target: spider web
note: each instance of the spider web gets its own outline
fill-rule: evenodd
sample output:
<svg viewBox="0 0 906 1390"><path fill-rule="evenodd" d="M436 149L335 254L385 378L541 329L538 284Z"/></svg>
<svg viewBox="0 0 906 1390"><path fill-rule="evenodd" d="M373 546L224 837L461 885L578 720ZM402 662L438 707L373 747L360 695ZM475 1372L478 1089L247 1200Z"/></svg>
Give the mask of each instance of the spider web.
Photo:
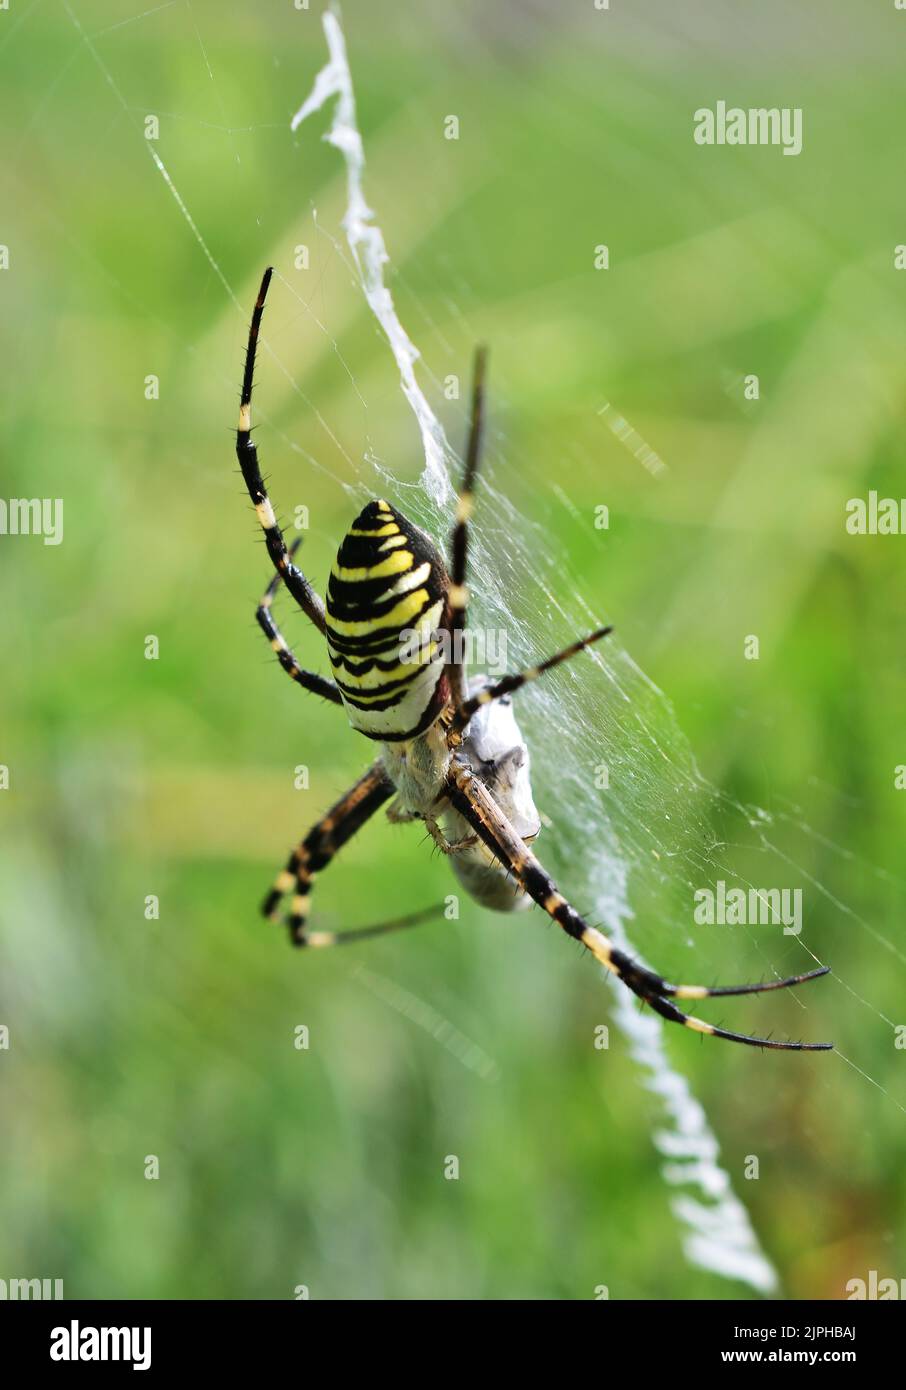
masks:
<svg viewBox="0 0 906 1390"><path fill-rule="evenodd" d="M650 857L650 839L635 818L635 807L622 816L604 810L588 783L595 756L588 736L593 728L605 732L606 747L628 749L634 777L663 786L666 756L645 711L666 704L624 652L594 655L594 665L612 690L604 721L595 677L580 668L563 690L537 683L531 689L523 722L531 744L545 746L532 732L556 729L559 784L543 791L569 807L576 824L591 829L580 857L591 864L587 886L599 919L622 947L638 957L626 927L632 915L626 890L631 867ZM399 367L401 388L418 422L426 461L418 494L406 496L406 507L432 535L444 534L449 525L450 475L458 476L460 463L413 372L419 353L400 322L384 277L389 258L382 233L364 196L364 148L357 125L353 81L338 13L327 11L322 21L330 57L292 121L293 131L327 104L335 109L326 139L340 152L347 170L347 208L341 224L362 290ZM673 1210L689 1232L683 1246L689 1259L715 1272L735 1277L768 1294L777 1286L776 1274L757 1242L746 1212L718 1159L719 1145L687 1082L668 1062L662 1041L662 1020L638 1014L628 993L618 992L616 1016L648 1078L648 1085L663 1103L667 1124L654 1138L666 1157L663 1174L672 1185L691 1190L673 1202ZM470 551L471 625L518 633L520 650L544 650L545 636L500 597L518 592L527 573L533 573L548 608L560 614L565 630L586 630L594 617L582 604L564 605L563 594L570 590L561 555L553 553L536 527L527 547L525 522L512 499L483 477L484 513L497 517L497 527L473 527ZM671 760L685 797L693 774L687 752L674 727ZM394 478L375 460L382 488L396 491ZM691 828L697 841L703 837L702 822Z"/></svg>
<svg viewBox="0 0 906 1390"><path fill-rule="evenodd" d="M718 878L743 885L808 884L899 971L906 961L896 944L797 866L796 844L814 835L794 805L765 809L736 802L702 777L668 700L613 638L550 681L533 684L520 698L520 722L532 749L536 800L552 819L539 848L573 902L625 949L671 977L707 983L711 979L778 978L818 963L807 935L782 939L757 927L738 927L732 954L691 933L691 891ZM355 499L381 492L436 537L448 534L453 486L461 465L428 398L443 399L440 365L421 360L387 285L394 267L380 228L381 186L365 191L365 152L357 121L354 90L339 15L323 15L327 59L291 124L300 140L316 140L321 121L341 163L345 185L342 216L331 226L312 208L306 216L320 246L350 273L381 330L421 442L425 468L417 484L398 478L372 439L361 458L348 451L326 417L298 386L302 368L287 366L270 335L261 340L264 355L344 457L354 483L340 477L273 423L266 403L255 414L305 465L325 472ZM551 545L546 526L530 518L572 506L563 485L513 487L523 473L504 436L492 429L487 438L481 485L481 511L470 544L471 627L508 633L511 668L517 669L609 616L590 611L568 557ZM778 1281L720 1159L717 1139L687 1080L668 1061L662 1022L649 1012L640 1013L630 993L608 982L614 1015L664 1116L654 1136L689 1261L768 1294ZM233 288L193 211L191 196L177 186L156 146L142 141L214 281L236 315L227 331L239 341L251 299ZM293 299L309 330L325 337L351 392L366 410L366 387L343 356L329 301L315 309L278 270L275 288ZM893 1029L895 1023L835 973L836 1002L860 1020L846 1041L855 1043L861 1026ZM63 2L72 27L130 122L137 118L108 64L68 0ZM804 1038L824 1038L831 1013L803 992L795 994ZM604 420L656 477L659 465L625 421L611 417L605 402ZM846 1050L828 1059L828 1065L850 1069L899 1110L901 1105ZM406 1000L405 1012L436 1035L443 1026L416 1001ZM223 113L225 105L189 4L202 62ZM596 786L595 769L607 765L610 789ZM493 375L493 394L504 396L506 379ZM409 312L420 312L418 296L405 292ZM464 1038L456 1051L466 1058L470 1044ZM466 421L462 408L457 438L464 436ZM223 117L236 159L235 134ZM392 988L380 992L394 1008ZM463 343L474 340L464 324ZM393 289L406 287L397 273ZM814 1083L831 1091L826 1077Z"/></svg>
<svg viewBox="0 0 906 1390"><path fill-rule="evenodd" d="M534 775L543 803L570 807L571 831L558 821L560 867L575 886L577 864L588 864L584 894L613 940L637 958L644 959L628 928L634 917L629 886L643 876L668 895L679 877L691 891L711 869L751 888L757 885L720 857L730 846L713 846L712 814L716 806L749 837L745 848L792 864L770 838L768 827L795 817L737 804L703 780L667 700L616 642L569 669L569 681L532 684L521 703L521 719L531 747L556 749L556 783L542 765ZM719 1160L719 1144L686 1079L669 1063L663 1043L664 1023L651 1013L640 1013L628 991L616 990L615 1016L664 1111L665 1123L653 1137L664 1158L664 1180L681 1191L671 1206L685 1229L684 1250L689 1261L770 1294L777 1286L777 1274L758 1243L747 1214ZM390 256L364 192L365 155L356 117L354 89L338 12L329 10L322 18L329 57L292 121L293 130L327 106L334 111L326 138L342 156L347 174L347 204L341 227L361 288L399 368L400 386L418 424L426 462L418 491L405 490L405 506L431 534L443 535L449 526L451 480L462 467L415 376L418 352L400 321L385 279ZM482 477L483 515L496 517L496 525L479 526L470 543L471 624L518 634L517 647L527 657L550 649L549 614L556 613L566 634L590 629L599 619L582 600L579 583L569 573L562 552L553 550L542 527L528 525L511 493L494 487L493 478ZM766 980L820 963L801 936L796 941L807 960L778 967L776 956L748 929ZM603 801L588 773L606 746L611 774L633 792ZM664 466L623 420L612 425L655 476ZM537 588L532 611L515 612L508 596L521 592L530 573ZM399 483L376 457L370 461L382 489L400 493ZM506 448L491 451L492 462L504 463ZM804 1012L809 1003L795 996Z"/></svg>

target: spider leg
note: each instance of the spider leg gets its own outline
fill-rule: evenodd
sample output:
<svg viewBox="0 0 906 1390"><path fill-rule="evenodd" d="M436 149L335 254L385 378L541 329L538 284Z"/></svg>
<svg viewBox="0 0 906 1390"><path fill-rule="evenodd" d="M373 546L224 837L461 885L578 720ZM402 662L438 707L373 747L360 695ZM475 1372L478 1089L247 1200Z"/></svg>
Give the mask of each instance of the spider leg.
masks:
<svg viewBox="0 0 906 1390"><path fill-rule="evenodd" d="M306 933L304 944L308 947L329 947L350 944L421 924L444 915L445 903L440 904L412 913L394 920L374 925L342 932L316 931Z"/></svg>
<svg viewBox="0 0 906 1390"><path fill-rule="evenodd" d="M342 704L342 698L336 684L332 681L300 667L274 619L271 609L274 597L281 580L280 574L275 572L256 610L256 620L267 638L281 665L288 675L303 688L336 704ZM293 556L301 543L301 536L294 541L289 553Z"/></svg>
<svg viewBox="0 0 906 1390"><path fill-rule="evenodd" d="M290 914L287 921L293 943L300 946L307 945L305 926L309 908L309 897L314 877L328 865L336 853L394 793L394 787L379 760L373 765L309 832L292 853L262 905L262 914L275 922L279 915L278 908L285 895L295 889Z"/></svg>
<svg viewBox="0 0 906 1390"><path fill-rule="evenodd" d="M698 1032L749 1045L779 1050L830 1050L834 1044L778 1041L729 1032L686 1014L669 1001L673 998L695 998L761 992L765 985L743 986L712 989L702 986L672 985L613 946L597 928L590 926L563 896L550 876L523 842L485 788L468 767L454 759L448 779L446 796L488 847L514 875L532 899L548 913L566 933L586 946L597 960L664 1018ZM767 988L786 988L828 973L826 968L772 983Z"/></svg>
<svg viewBox="0 0 906 1390"><path fill-rule="evenodd" d="M316 627L324 634L326 627L323 601L291 559L260 471L256 448L251 438L251 403L257 341L268 288L272 275L272 267L268 267L264 273L250 324L243 379L236 443L236 451L245 483L263 531L268 552L275 567L293 597Z"/></svg>
<svg viewBox="0 0 906 1390"><path fill-rule="evenodd" d="M520 673L508 675L470 699L464 700L458 708L453 719L453 730L462 730L479 707L517 690L611 633L613 626L605 626L576 641L540 663Z"/></svg>
<svg viewBox="0 0 906 1390"><path fill-rule="evenodd" d="M444 832L434 817L426 814L423 819L430 836L439 850L446 855L454 854L472 846L477 842L477 835L466 836L460 839L452 841L448 840Z"/></svg>
<svg viewBox="0 0 906 1390"><path fill-rule="evenodd" d="M448 593L449 617L448 628L451 640L451 660L447 668L452 700L455 710L460 710L465 700L465 670L459 647L459 635L465 627L468 598L466 582L469 521L473 507L473 490L480 457L484 415L484 385L487 357L486 348L478 347L474 357L471 415L464 476L459 493L455 522L450 541L450 571L451 583Z"/></svg>

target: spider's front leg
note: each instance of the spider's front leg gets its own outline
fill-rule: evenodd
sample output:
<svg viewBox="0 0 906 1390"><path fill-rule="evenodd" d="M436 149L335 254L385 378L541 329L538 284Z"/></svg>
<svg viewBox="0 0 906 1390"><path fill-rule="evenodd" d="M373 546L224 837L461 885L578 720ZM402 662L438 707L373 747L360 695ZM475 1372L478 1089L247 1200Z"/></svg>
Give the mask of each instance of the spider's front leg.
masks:
<svg viewBox="0 0 906 1390"><path fill-rule="evenodd" d="M429 814L407 809L395 802L388 808L387 817L392 824L408 824L418 820L424 824L435 844L441 852L448 855L456 853L471 847L477 842L477 836L473 835L451 842L447 838L435 817Z"/></svg>
<svg viewBox="0 0 906 1390"><path fill-rule="evenodd" d="M273 921L278 920L280 903L286 894L294 890L290 914L287 921L294 945L323 944L313 940L306 930L312 886L316 875L327 867L337 852L393 794L394 786L388 777L381 761L377 761L310 831L293 851L262 905L262 915Z"/></svg>
<svg viewBox="0 0 906 1390"><path fill-rule="evenodd" d="M444 916L445 904L441 903L394 920L341 932L309 930L307 925L311 892L316 874L328 866L335 854L393 794L394 785L387 775L382 762L378 760L311 830L293 852L262 905L262 912L270 920L277 920L282 899L295 887L295 892L287 922L292 943L297 946L329 947L357 942L423 923Z"/></svg>
<svg viewBox="0 0 906 1390"><path fill-rule="evenodd" d="M597 960L664 1018L701 1033L744 1044L779 1050L831 1050L834 1044L779 1041L730 1032L682 1012L671 1000L751 994L794 986L829 973L827 966L801 975L765 983L718 988L671 984L612 945L600 931L586 922L559 891L553 880L518 835L481 782L463 762L453 759L446 789L451 803L522 886L527 894L553 918L568 935L584 944Z"/></svg>
<svg viewBox="0 0 906 1390"><path fill-rule="evenodd" d="M475 834L451 841L447 838L439 824L433 816L425 815L424 820L432 839L439 850L446 855L456 854L474 846L479 838Z"/></svg>

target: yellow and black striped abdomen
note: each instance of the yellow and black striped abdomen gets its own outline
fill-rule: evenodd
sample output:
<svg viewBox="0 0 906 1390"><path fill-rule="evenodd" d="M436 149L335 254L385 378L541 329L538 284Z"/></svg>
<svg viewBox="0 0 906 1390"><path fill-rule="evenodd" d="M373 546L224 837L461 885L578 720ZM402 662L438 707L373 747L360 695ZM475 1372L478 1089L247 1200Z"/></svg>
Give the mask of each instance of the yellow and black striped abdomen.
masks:
<svg viewBox="0 0 906 1390"><path fill-rule="evenodd" d="M331 663L352 727L372 738L398 742L415 736L434 722L448 698L443 649L436 636L445 620L448 579L444 565L431 540L384 500L369 502L344 538L331 573L327 595L327 636Z"/></svg>

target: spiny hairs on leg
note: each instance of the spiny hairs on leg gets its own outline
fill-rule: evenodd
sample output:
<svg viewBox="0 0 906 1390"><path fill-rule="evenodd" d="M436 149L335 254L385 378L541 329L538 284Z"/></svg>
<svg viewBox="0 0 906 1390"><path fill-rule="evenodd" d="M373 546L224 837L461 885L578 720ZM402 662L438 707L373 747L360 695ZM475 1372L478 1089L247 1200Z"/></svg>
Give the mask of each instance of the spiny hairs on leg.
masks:
<svg viewBox="0 0 906 1390"><path fill-rule="evenodd" d="M748 994L795 986L829 973L827 967L767 984L733 986L720 988L672 984L636 962L612 944L598 929L589 925L559 891L554 881L521 839L488 792L465 764L454 759L447 785L448 799L529 894L567 934L590 950L597 960L662 1017L701 1033L741 1044L775 1050L814 1051L832 1050L833 1044L774 1040L732 1032L683 1013L670 999L693 999Z"/></svg>

